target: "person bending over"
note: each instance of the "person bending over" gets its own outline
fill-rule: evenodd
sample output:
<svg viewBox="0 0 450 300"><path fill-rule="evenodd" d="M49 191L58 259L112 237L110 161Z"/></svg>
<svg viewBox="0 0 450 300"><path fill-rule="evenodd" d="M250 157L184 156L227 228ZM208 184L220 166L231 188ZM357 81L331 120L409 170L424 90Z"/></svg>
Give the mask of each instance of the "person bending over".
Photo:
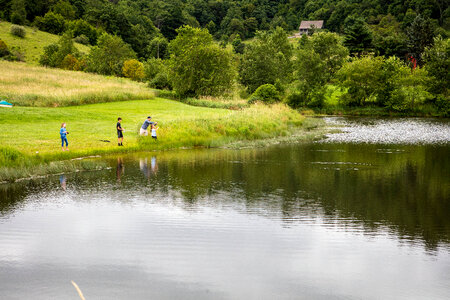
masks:
<svg viewBox="0 0 450 300"><path fill-rule="evenodd" d="M146 120L144 122L141 128L140 129L140 135L143 136L148 136L148 127L154 124L155 123L150 120L152 119L149 115Z"/></svg>

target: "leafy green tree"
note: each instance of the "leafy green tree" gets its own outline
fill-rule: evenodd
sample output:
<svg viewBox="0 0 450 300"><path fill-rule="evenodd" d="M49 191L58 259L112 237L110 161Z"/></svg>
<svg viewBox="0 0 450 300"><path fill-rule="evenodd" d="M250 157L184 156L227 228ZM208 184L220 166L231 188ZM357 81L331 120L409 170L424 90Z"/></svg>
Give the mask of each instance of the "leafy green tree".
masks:
<svg viewBox="0 0 450 300"><path fill-rule="evenodd" d="M446 94L448 97L450 86L450 38L444 39L441 36L434 38L433 46L425 48L424 55L425 67L429 74L432 80L430 81L431 85L431 91L436 94Z"/></svg>
<svg viewBox="0 0 450 300"><path fill-rule="evenodd" d="M420 15L418 15L407 29L407 43L408 49L412 56L416 59L419 64L422 64L423 60L422 56L425 50L425 48L431 46L433 42L434 33L433 26L430 20L424 18Z"/></svg>
<svg viewBox="0 0 450 300"><path fill-rule="evenodd" d="M100 36L101 32L99 29L97 29L84 20L81 19L73 21L70 21L66 23L67 27L68 30L72 32L73 37L78 37L82 35L86 36L89 40L89 43L94 46L97 42L97 38Z"/></svg>
<svg viewBox="0 0 450 300"><path fill-rule="evenodd" d="M193 28L189 26L183 26L177 30L178 36L170 42L169 47L170 58L169 63L170 76L174 89L181 95L218 95L231 90L235 76L235 71L233 63L232 54L228 51L219 47L213 40L207 29Z"/></svg>
<svg viewBox="0 0 450 300"><path fill-rule="evenodd" d="M344 31L345 37L344 44L349 50L351 54L360 55L367 52L372 49L372 34L368 26L363 19L352 15L346 18L344 24Z"/></svg>
<svg viewBox="0 0 450 300"><path fill-rule="evenodd" d="M65 57L70 54L75 57L78 56L78 51L74 45L72 36L70 32L63 34L59 40L57 44L51 44L45 47L43 55L42 54L39 61L42 66L56 67L60 68L63 67L62 63Z"/></svg>
<svg viewBox="0 0 450 300"><path fill-rule="evenodd" d="M326 84L333 78L335 73L341 68L349 54L348 49L343 44L342 40L336 33L323 32L319 32L310 37L303 37L296 56L297 58L294 65L295 69L295 76L298 80L298 86L301 96L294 99L302 101L295 103L291 101L290 105L295 107L304 105L312 107L319 107L323 105L327 88Z"/></svg>
<svg viewBox="0 0 450 300"><path fill-rule="evenodd" d="M283 84L291 81L292 77L292 63L291 61L293 53L292 45L288 41L286 32L282 28L278 27L277 29L266 32L257 32L254 41L246 45L239 69L240 82L247 87L250 93L254 92L258 87L264 84L275 84L277 79Z"/></svg>
<svg viewBox="0 0 450 300"><path fill-rule="evenodd" d="M449 116L450 114L450 71L450 38L444 39L441 37L435 37L433 46L426 48L424 54L425 68L428 72L430 79L428 82L429 91L433 94L435 98L434 100L435 104L444 115Z"/></svg>
<svg viewBox="0 0 450 300"><path fill-rule="evenodd" d="M391 14L385 16L380 20L379 24L372 26L373 38L373 44L377 54L387 57L392 56L403 57L407 54L406 40L406 36L402 30L401 25Z"/></svg>
<svg viewBox="0 0 450 300"><path fill-rule="evenodd" d="M62 0L61 0L55 4L52 8L51 10L56 14L58 14L62 16L66 19L68 20L72 20L75 19L75 15L76 13L75 9L69 2Z"/></svg>
<svg viewBox="0 0 450 300"><path fill-rule="evenodd" d="M162 36L157 36L152 39L147 47L146 51L146 55L148 58L152 57L164 59L168 56L168 42L166 38Z"/></svg>
<svg viewBox="0 0 450 300"><path fill-rule="evenodd" d="M120 37L107 34L103 34L99 37L97 45L92 48L87 59L87 67L88 71L106 75L113 75L120 76L122 73L123 62L136 57L136 55L129 45L124 42Z"/></svg>
<svg viewBox="0 0 450 300"><path fill-rule="evenodd" d="M343 99L345 104L354 106L356 105L363 106L369 102L376 103L376 99L377 93L382 86L381 75L384 60L382 57L363 56L363 57L354 59L350 62L346 63L337 73L340 87L347 91Z"/></svg>
<svg viewBox="0 0 450 300"><path fill-rule="evenodd" d="M397 111L413 111L433 97L426 89L426 83L428 80L426 69L418 68L412 71L406 76L400 79L400 83L396 89L392 93L391 99L386 103L388 108Z"/></svg>
<svg viewBox="0 0 450 300"><path fill-rule="evenodd" d="M40 29L40 30L55 34L59 34L65 31L66 27L66 22L63 16L60 15L52 12L47 12L44 17L39 17L39 16L35 18L34 25Z"/></svg>
<svg viewBox="0 0 450 300"><path fill-rule="evenodd" d="M236 35L235 39L232 42L233 49L235 53L243 54L245 47L245 45L242 41L239 35Z"/></svg>
<svg viewBox="0 0 450 300"><path fill-rule="evenodd" d="M15 24L21 25L25 25L27 18L26 20L27 15L25 7L25 0L12 0L11 3L11 22Z"/></svg>

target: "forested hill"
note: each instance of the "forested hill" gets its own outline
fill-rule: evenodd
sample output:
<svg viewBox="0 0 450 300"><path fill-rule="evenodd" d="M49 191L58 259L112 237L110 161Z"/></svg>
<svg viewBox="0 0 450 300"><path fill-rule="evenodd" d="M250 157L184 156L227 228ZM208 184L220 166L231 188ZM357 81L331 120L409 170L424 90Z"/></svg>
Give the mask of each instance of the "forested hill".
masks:
<svg viewBox="0 0 450 300"><path fill-rule="evenodd" d="M450 11L447 0L305 0L155 0L33 0L0 0L0 18L18 24L33 25L44 31L59 34L71 28L74 35L83 34L86 43L95 44L100 30L118 35L136 51L139 57L150 57L155 55L155 44L159 49L164 40L172 40L176 35L175 30L185 24L195 27L205 27L218 40L231 41L238 34L243 38L252 38L257 30L265 30L279 26L288 31L297 29L301 20L310 19L325 19L325 26L329 31L342 32L346 18L353 15L361 17L369 24L378 24L384 15L392 15L403 29L410 25L418 13L432 20L435 28L445 33L450 27Z"/></svg>

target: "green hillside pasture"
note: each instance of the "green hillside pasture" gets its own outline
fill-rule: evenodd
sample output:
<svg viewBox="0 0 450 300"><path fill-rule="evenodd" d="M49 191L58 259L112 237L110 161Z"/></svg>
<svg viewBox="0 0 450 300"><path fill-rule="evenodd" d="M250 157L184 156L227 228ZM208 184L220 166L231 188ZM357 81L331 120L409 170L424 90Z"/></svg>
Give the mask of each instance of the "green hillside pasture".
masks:
<svg viewBox="0 0 450 300"><path fill-rule="evenodd" d="M36 28L25 26L26 34L25 38L21 38L13 35L9 32L13 23L2 21L0 23L0 39L4 41L9 47L15 46L20 48L24 52L25 56L25 61L29 64L38 65L38 61L44 50L44 47L50 44L58 42L60 36L52 34L37 30ZM81 52L88 53L90 49L89 47L81 44L75 43L76 48Z"/></svg>
<svg viewBox="0 0 450 300"><path fill-rule="evenodd" d="M143 99L149 99L154 97L154 92L149 89L142 83L135 82L125 78L109 77L94 74L33 66L15 62L0 61L0 99L4 99L16 105L25 106L38 106L49 107L68 106L106 102Z"/></svg>

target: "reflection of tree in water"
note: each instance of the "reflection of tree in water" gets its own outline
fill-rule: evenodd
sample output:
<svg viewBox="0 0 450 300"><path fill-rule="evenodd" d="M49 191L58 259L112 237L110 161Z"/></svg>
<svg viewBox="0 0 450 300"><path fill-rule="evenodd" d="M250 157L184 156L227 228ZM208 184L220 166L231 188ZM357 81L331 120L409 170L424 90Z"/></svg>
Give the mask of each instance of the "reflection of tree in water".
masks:
<svg viewBox="0 0 450 300"><path fill-rule="evenodd" d="M449 165L448 148L420 146L402 146L397 154L380 153L378 145L306 145L302 147L289 147L275 150L239 151L214 151L184 159L169 158L164 161L164 176L159 177L169 179L165 184L161 182L160 187L168 184L173 188L179 190L186 201L191 205L224 192L228 193L230 197L219 197L217 201L245 202L245 209L263 214L278 215L287 222L295 222L299 219L313 219L320 216L325 222L334 222L348 228L362 226L370 233L389 226L403 240L423 239L428 249L434 249L439 242L450 243L450 222L448 215L450 208L449 177L446 170ZM326 147L329 151L315 151Z"/></svg>
<svg viewBox="0 0 450 300"><path fill-rule="evenodd" d="M346 230L362 227L369 234L388 228L402 240L423 240L427 248L435 249L440 242L450 243L450 206L448 146L396 146L397 152L387 151L376 145L332 145L309 144L300 146L238 151L226 150L177 151L126 161L113 159L110 164L116 165L116 170L75 174L70 177L71 187L102 192L113 189L133 190L138 193L171 195L175 193L183 198L187 209L201 205L228 206L251 213L282 219L287 226L321 218L323 224L334 224ZM33 181L12 185L0 185L0 213L4 215L14 210L27 195L37 191L52 189L49 185L41 186ZM127 177L121 176L127 164ZM116 185L114 180L120 180L124 184Z"/></svg>

